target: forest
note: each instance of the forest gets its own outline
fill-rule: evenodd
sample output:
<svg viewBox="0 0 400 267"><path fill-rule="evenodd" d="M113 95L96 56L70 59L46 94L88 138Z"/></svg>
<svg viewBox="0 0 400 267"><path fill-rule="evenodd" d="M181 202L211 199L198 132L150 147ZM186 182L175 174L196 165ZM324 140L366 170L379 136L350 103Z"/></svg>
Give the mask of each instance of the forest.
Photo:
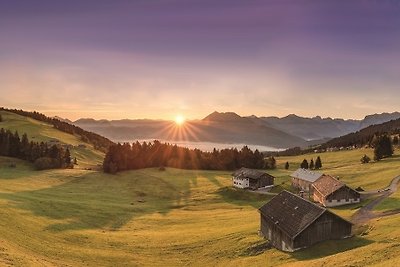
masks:
<svg viewBox="0 0 400 267"><path fill-rule="evenodd" d="M264 161L264 155L257 150L253 151L246 146L239 150L235 148L219 150L215 149L211 152L205 152L198 149L191 149L166 143L162 143L157 140L153 142L138 142L131 144L127 143L112 145L106 155L104 160L103 167L105 173L116 173L120 171L154 167L158 167L162 169L165 167L171 167L185 169L214 170L234 170L238 168L243 167L258 169L268 168L268 169L277 167L273 156Z"/></svg>
<svg viewBox="0 0 400 267"><path fill-rule="evenodd" d="M103 152L106 152L111 145L114 144L111 140L95 133L86 131L81 128L66 122L60 121L59 119L48 117L41 113L35 111L31 112L21 110L13 109L8 109L1 107L0 110L14 113L23 116L28 117L33 119L51 124L55 128L59 130L70 134L79 135L82 141L92 144L94 148Z"/></svg>
<svg viewBox="0 0 400 267"><path fill-rule="evenodd" d="M1 128L0 131L0 156L7 156L29 161L33 163L36 169L40 170L58 168L72 168L73 164L70 153L68 148L65 149L59 145L48 146L48 144L43 142L29 142L27 135L24 133L21 138L16 130L15 134L9 130Z"/></svg>

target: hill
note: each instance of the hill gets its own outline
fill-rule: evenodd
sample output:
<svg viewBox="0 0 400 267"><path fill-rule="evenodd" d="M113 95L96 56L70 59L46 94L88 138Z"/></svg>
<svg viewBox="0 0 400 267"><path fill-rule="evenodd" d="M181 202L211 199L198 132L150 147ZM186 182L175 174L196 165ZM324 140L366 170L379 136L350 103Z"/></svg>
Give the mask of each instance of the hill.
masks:
<svg viewBox="0 0 400 267"><path fill-rule="evenodd" d="M346 147L355 145L358 146L368 145L371 141L375 134L379 135L384 133L388 133L394 135L400 135L400 119L395 119L397 120L392 120L388 122L382 123L383 124L372 125L359 131L342 136L331 140L321 145L323 148L332 147Z"/></svg>
<svg viewBox="0 0 400 267"><path fill-rule="evenodd" d="M53 125L11 112L4 110L0 110L0 113L3 119L0 123L0 128L8 129L12 131L12 132L17 131L21 134L25 133L28 135L28 139L37 142L46 142L50 144L70 145L71 156L77 158L79 166L84 167L101 164L104 157L104 153L94 148L94 146L82 140L81 136L77 135L73 135L56 129Z"/></svg>
<svg viewBox="0 0 400 267"><path fill-rule="evenodd" d="M0 226L0 265L95 266L180 266L184 265L199 266L350 266L383 265L392 266L400 263L399 214L373 220L358 230L353 238L342 240L324 242L307 249L293 253L284 253L265 246L265 241L258 236L259 222L258 208L272 197L267 195L259 195L229 188L231 181L230 172L218 171L190 171L171 169L162 172L156 169L149 169L125 172L115 175L109 175L99 172L76 169L70 170L33 171L29 163L17 161L17 168L12 169L8 167L9 158L0 158L0 208L2 219ZM362 165L358 163L360 156L372 150L355 150L321 154L324 166L322 171L336 176L353 187L360 186L368 190L385 187L400 168L399 155L375 164ZM289 186L289 173L296 169L303 157L312 158L317 154L311 154L306 156L277 158L278 169L270 172L276 177L278 188ZM349 219L364 203L332 209L336 213ZM399 195L394 195L378 209L389 209L399 201ZM283 170L285 161L292 163L289 171Z"/></svg>

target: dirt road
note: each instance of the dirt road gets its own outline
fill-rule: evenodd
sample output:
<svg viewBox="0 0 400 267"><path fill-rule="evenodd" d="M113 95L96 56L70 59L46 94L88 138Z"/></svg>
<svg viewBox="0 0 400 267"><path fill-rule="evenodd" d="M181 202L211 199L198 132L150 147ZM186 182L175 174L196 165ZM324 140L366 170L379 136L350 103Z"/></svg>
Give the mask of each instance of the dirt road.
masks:
<svg viewBox="0 0 400 267"><path fill-rule="evenodd" d="M370 196L379 194L380 196L361 208L353 215L352 220L353 224L362 224L372 219L400 213L400 208L392 211L384 212L373 212L374 207L376 206L392 194L397 191L398 184L400 180L400 176L396 176L391 182L388 187L378 190L370 191L361 193L364 196Z"/></svg>

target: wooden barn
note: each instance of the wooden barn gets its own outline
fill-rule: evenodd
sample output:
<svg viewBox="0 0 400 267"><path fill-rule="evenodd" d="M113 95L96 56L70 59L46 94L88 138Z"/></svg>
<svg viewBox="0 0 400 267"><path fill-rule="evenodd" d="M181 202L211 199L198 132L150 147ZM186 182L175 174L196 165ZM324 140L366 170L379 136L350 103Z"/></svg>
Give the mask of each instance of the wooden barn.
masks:
<svg viewBox="0 0 400 267"><path fill-rule="evenodd" d="M351 236L352 224L324 208L317 205L298 196L287 191L283 191L259 209L261 221L260 234L269 240L271 244L279 250L291 252L308 247L322 241L334 239L343 239Z"/></svg>
<svg viewBox="0 0 400 267"><path fill-rule="evenodd" d="M244 168L241 168L233 173L232 176L232 182L234 187L241 188L249 188L254 190L265 187L270 186L274 184L274 177L264 172L261 172L256 170Z"/></svg>
<svg viewBox="0 0 400 267"><path fill-rule="evenodd" d="M323 174L305 169L300 168L294 172L289 176L291 176L292 186L297 189L300 190L307 192L312 192L313 188L312 189L312 184L320 178Z"/></svg>
<svg viewBox="0 0 400 267"><path fill-rule="evenodd" d="M360 203L360 193L352 189L340 181L333 177L328 175L324 175L320 178L312 185L314 189L313 192L313 197L314 201L318 202L327 207L331 207L349 204L356 203Z"/></svg>

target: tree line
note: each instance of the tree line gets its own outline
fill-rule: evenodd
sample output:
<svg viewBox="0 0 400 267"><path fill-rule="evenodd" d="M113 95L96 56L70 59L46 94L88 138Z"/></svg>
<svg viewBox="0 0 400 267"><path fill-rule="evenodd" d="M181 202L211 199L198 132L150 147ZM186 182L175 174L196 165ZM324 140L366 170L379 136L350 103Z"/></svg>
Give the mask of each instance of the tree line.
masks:
<svg viewBox="0 0 400 267"><path fill-rule="evenodd" d="M48 117L41 113L35 111L31 112L21 110L13 109L8 109L1 107L0 110L14 113L23 116L27 117L53 125L53 127L61 131L71 134L75 135L79 135L82 141L92 144L94 148L103 152L106 152L110 146L114 144L111 140L95 133L86 131L81 128L66 122L60 120L55 118Z"/></svg>
<svg viewBox="0 0 400 267"><path fill-rule="evenodd" d="M103 164L103 170L107 173L116 173L120 171L154 167L169 167L185 169L218 170L234 170L243 167L258 169L275 168L277 163L274 158L270 157L265 160L264 155L257 150L253 151L246 146L239 150L235 148L219 150L215 149L211 152L205 152L198 149L191 149L166 143L162 143L157 140L153 142L136 142L132 144L128 143L120 144L120 143L110 146L109 150L106 154Z"/></svg>
<svg viewBox="0 0 400 267"><path fill-rule="evenodd" d="M26 132L20 137L17 131L13 133L9 130L2 128L0 130L0 156L5 156L17 158L33 162L35 167L40 170L55 168L72 168L73 166L69 149L65 149L59 145L48 146L48 144L43 142L37 142L29 141Z"/></svg>

